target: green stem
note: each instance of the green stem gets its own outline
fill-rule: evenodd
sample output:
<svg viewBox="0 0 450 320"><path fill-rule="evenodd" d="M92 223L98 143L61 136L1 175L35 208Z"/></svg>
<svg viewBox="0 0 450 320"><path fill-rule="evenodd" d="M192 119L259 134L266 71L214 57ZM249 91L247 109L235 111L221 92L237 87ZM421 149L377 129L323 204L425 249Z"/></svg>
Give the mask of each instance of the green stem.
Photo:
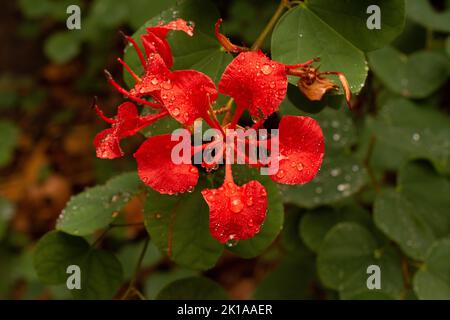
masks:
<svg viewBox="0 0 450 320"><path fill-rule="evenodd" d="M274 27L276 23L283 13L286 8L288 8L290 3L289 0L281 0L279 5L277 9L272 17L266 26L256 40L251 48L252 51L255 51L261 48L266 38L270 33Z"/></svg>
<svg viewBox="0 0 450 320"><path fill-rule="evenodd" d="M140 269L147 250L150 238L148 237L147 237L141 252L135 268L135 271L132 278L126 291L122 297L121 300L125 300L132 291L136 292L135 286Z"/></svg>

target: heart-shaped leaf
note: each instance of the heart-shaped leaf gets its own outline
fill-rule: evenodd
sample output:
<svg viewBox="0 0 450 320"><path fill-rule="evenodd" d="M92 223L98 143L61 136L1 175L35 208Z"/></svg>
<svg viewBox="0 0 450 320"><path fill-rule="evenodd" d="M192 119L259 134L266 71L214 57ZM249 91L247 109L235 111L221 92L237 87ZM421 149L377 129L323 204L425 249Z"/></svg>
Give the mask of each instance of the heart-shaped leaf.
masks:
<svg viewBox="0 0 450 320"><path fill-rule="evenodd" d="M370 66L374 72L387 87L394 92L409 98L422 98L427 97L443 85L447 79L447 69L448 61L445 56L438 53L422 51L413 53L412 55L408 56L391 47L387 47L368 54Z"/></svg>
<svg viewBox="0 0 450 320"><path fill-rule="evenodd" d="M122 282L123 276L123 272L120 263L112 253L92 248L89 245L83 238L73 236L57 231L52 231L40 239L36 247L34 255L34 265L39 279L45 283L54 285L65 283L70 275L66 272L68 267L72 265L78 266L80 270L81 289L73 289L72 293L76 299L111 299L119 288Z"/></svg>
<svg viewBox="0 0 450 320"><path fill-rule="evenodd" d="M320 277L322 281L326 286L339 291L341 298L345 299L370 291L367 287L367 280L369 276L367 272L368 267L372 265L379 266L381 271L381 289L377 290L395 298L400 298L403 291L403 281L400 258L395 250L387 246L381 247L376 241L372 234L365 228L355 223L349 222L343 222L335 226L328 232L319 249L317 261L318 271Z"/></svg>
<svg viewBox="0 0 450 320"><path fill-rule="evenodd" d="M392 190L387 190L377 196L374 206L374 220L379 229L383 231L387 236L397 242L405 253L412 258L420 260L424 259L429 248L436 240L450 234L450 214L448 210L450 203L448 195L450 191L448 179L440 176L429 165L418 162L412 162L405 165L399 172L399 184L396 191Z"/></svg>
<svg viewBox="0 0 450 320"><path fill-rule="evenodd" d="M289 64L301 63L315 57L321 57L320 67L322 71L336 71L343 72L347 78L352 92L358 93L364 84L368 70L363 51L369 51L383 47L400 34L404 24L404 0L355 1L313 0L307 2L303 2L282 16L275 28L272 35L272 57L276 60ZM370 14L366 14L370 5L377 5L382 12L381 29L368 29L367 24ZM296 79L290 79L291 83L295 84Z"/></svg>

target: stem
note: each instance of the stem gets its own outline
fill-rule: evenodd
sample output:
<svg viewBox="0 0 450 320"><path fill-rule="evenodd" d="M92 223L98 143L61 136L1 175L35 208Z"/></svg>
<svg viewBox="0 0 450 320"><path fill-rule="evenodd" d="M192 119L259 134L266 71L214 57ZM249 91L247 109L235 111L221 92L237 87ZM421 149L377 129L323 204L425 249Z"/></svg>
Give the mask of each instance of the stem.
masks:
<svg viewBox="0 0 450 320"><path fill-rule="evenodd" d="M225 166L225 182L230 182L234 183L234 180L232 174L231 164L227 163Z"/></svg>
<svg viewBox="0 0 450 320"><path fill-rule="evenodd" d="M376 137L372 134L370 141L370 142L366 156L364 160L364 164L366 168L369 175L369 177L374 188L377 193L379 193L381 189L380 186L377 181L370 162L374 149L376 141Z"/></svg>
<svg viewBox="0 0 450 320"><path fill-rule="evenodd" d="M255 51L261 48L266 38L267 37L274 27L276 23L283 13L285 9L289 7L289 0L281 0L279 5L277 9L272 17L255 42L251 48L252 51Z"/></svg>
<svg viewBox="0 0 450 320"><path fill-rule="evenodd" d="M127 289L125 293L122 297L121 300L123 300L128 297L129 293L133 291L138 291L136 290L135 289L135 282L136 284L138 274L141 268L142 262L145 256L148 246L150 238L148 237L147 237L141 252L135 268L135 271Z"/></svg>

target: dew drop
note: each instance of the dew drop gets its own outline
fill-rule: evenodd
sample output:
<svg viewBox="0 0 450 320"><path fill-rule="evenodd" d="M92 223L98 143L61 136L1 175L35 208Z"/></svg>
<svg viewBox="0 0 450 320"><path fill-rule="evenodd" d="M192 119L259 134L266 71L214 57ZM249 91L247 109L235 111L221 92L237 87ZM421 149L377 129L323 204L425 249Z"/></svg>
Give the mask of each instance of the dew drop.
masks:
<svg viewBox="0 0 450 320"><path fill-rule="evenodd" d="M281 179L282 178L286 175L285 174L284 170L279 170L277 174L276 173L276 177Z"/></svg>
<svg viewBox="0 0 450 320"><path fill-rule="evenodd" d="M266 64L262 66L261 71L263 74L268 75L272 73L272 67L270 65Z"/></svg>
<svg viewBox="0 0 450 320"><path fill-rule="evenodd" d="M244 205L240 197L235 197L230 200L230 210L235 213L237 213L241 212L244 206Z"/></svg>
<svg viewBox="0 0 450 320"><path fill-rule="evenodd" d="M302 163L298 163L296 167L298 171L302 171L304 169L304 165Z"/></svg>
<svg viewBox="0 0 450 320"><path fill-rule="evenodd" d="M353 165L352 167L352 171L355 172L359 171L359 166L357 165Z"/></svg>
<svg viewBox="0 0 450 320"><path fill-rule="evenodd" d="M161 214L160 213L156 213L155 215L155 219L160 219L161 218Z"/></svg>
<svg viewBox="0 0 450 320"><path fill-rule="evenodd" d="M191 173L197 173L197 168L193 166L189 169L190 174Z"/></svg>
<svg viewBox="0 0 450 320"><path fill-rule="evenodd" d="M338 142L341 138L340 134L336 133L332 135L334 136L332 137L335 142Z"/></svg>
<svg viewBox="0 0 450 320"><path fill-rule="evenodd" d="M162 86L163 88L168 90L173 88L173 86L170 80L168 80L162 84Z"/></svg>
<svg viewBox="0 0 450 320"><path fill-rule="evenodd" d="M180 109L179 108L175 108L172 110L172 114L175 116L178 116L180 113Z"/></svg>
<svg viewBox="0 0 450 320"><path fill-rule="evenodd" d="M246 203L248 207L249 205L249 207L253 205L253 199L251 196L247 198Z"/></svg>
<svg viewBox="0 0 450 320"><path fill-rule="evenodd" d="M421 138L420 134L416 133L415 133L412 135L412 139L414 142L418 142Z"/></svg>
<svg viewBox="0 0 450 320"><path fill-rule="evenodd" d="M190 186L189 188L188 186L187 192L190 193L194 192L195 187L194 186Z"/></svg>
<svg viewBox="0 0 450 320"><path fill-rule="evenodd" d="M156 78L153 78L151 81L151 82L153 85L157 85L159 82L160 81Z"/></svg>
<svg viewBox="0 0 450 320"><path fill-rule="evenodd" d="M330 173L331 175L331 176L335 177L339 176L340 172L341 174L341 169L337 168L333 169L332 169Z"/></svg>

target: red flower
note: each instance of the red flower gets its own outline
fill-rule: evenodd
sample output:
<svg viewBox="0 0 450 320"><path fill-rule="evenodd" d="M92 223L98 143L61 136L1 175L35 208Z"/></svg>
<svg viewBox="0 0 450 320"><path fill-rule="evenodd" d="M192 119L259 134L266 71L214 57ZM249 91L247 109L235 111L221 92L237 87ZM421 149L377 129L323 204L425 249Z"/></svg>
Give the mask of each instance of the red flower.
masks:
<svg viewBox="0 0 450 320"><path fill-rule="evenodd" d="M123 156L123 152L120 147L120 140L133 135L143 128L167 115L167 112L163 111L159 113L146 116L139 116L138 111L135 105L129 102L125 102L118 107L117 117L113 119L106 117L96 103L94 107L97 113L103 120L112 125L112 127L104 130L97 134L94 140L94 143L96 150L97 157L107 159L113 159Z"/></svg>
<svg viewBox="0 0 450 320"><path fill-rule="evenodd" d="M192 154L201 151L212 145L226 140L226 129L234 129L246 109L255 118L260 120L251 128L258 129L270 114L277 111L286 94L289 74L299 77L303 87L311 85L305 92L316 98L317 94L309 89L326 92L314 82L328 74L336 74L345 80L341 73L319 73L310 67L317 59L296 65L285 65L270 59L260 51L255 52L243 47L233 45L230 40L219 32L221 20L216 23L216 35L225 50L240 54L227 66L218 85L220 92L233 98L237 106L231 121L226 118L222 126L215 116L222 111L231 112L231 104L218 110L212 109L218 95L214 82L203 73L193 70L172 71L173 59L166 37L169 30L180 30L192 36L193 27L183 20L179 19L167 24L147 28L147 33L141 37L146 56L131 37L126 37L133 45L144 67L144 74L138 77L120 58L119 61L135 79L136 85L129 91L125 90L106 73L109 81L118 91L137 103L157 109L158 113L147 116L140 116L134 104L128 102L120 105L116 119L106 118L96 106L100 116L113 126L98 134L94 142L97 150L97 156L104 158L113 158L123 155L119 143L122 138L135 134L141 129L168 114L186 127L192 124L200 117L223 134L220 138L203 145L191 147ZM202 194L210 209L210 229L213 236L222 243L232 240L249 239L259 232L267 212L267 193L263 185L254 179L241 186L234 184L230 163L225 163L225 182L217 189L203 189ZM271 160L279 160L279 171L270 177L276 182L286 184L303 184L312 180L320 168L324 153L324 138L318 123L310 118L304 117L284 116L279 124L279 136L270 139L279 138L279 154L271 154ZM172 150L179 142L171 140L171 134L149 137L135 153L140 178L146 185L163 194L175 194L192 190L197 184L199 177L198 169L189 161L177 164L172 161ZM218 163L201 163L208 173L218 168ZM213 159L221 159L227 151L222 146ZM264 163L258 162L255 166L262 167Z"/></svg>

